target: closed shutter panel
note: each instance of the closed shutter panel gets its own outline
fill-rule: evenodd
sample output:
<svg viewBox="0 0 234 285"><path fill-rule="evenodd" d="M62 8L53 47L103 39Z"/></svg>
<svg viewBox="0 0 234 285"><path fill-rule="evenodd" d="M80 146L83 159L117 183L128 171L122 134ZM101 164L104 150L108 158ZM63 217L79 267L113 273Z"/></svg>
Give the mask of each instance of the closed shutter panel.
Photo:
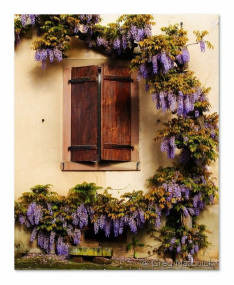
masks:
<svg viewBox="0 0 234 285"><path fill-rule="evenodd" d="M129 68L124 66L109 66L104 64L102 67L102 76L101 99L101 160L120 161L131 161L131 80L129 70Z"/></svg>
<svg viewBox="0 0 234 285"><path fill-rule="evenodd" d="M72 84L71 89L71 144L70 148L71 154L71 161L77 162L80 161L96 161L98 158L98 79L97 81L98 73L98 66L87 66L85 67L73 67L71 71L71 78L70 83Z"/></svg>

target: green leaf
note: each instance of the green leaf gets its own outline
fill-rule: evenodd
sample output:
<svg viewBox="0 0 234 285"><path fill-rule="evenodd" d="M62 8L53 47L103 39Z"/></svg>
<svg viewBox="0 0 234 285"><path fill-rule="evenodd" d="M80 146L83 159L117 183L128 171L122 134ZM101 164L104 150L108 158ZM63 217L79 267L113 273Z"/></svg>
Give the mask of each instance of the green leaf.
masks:
<svg viewBox="0 0 234 285"><path fill-rule="evenodd" d="M131 249L132 245L133 244L128 244L127 247L127 251L129 251Z"/></svg>

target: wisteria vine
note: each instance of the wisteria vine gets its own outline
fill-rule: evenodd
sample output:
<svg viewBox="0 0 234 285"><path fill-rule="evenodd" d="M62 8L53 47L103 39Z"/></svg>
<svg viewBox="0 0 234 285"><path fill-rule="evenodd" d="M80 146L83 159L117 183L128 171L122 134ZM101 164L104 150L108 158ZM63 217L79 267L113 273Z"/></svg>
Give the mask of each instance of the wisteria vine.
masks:
<svg viewBox="0 0 234 285"><path fill-rule="evenodd" d="M32 192L24 193L16 204L15 213L17 222L32 230L31 237L32 242L37 238L38 246L49 254L56 244L56 251L59 255L68 254L68 244L80 245L83 230L92 227L96 235L102 230L107 238L111 236L117 237L128 229L134 234L150 223L160 233L155 238L161 241L162 245L157 249L157 253L164 254L168 253L186 258L192 262L199 250L208 246L205 225L196 225L196 219L207 204L211 206L218 195L218 190L207 167L218 158L218 115L214 113L209 115L205 114L211 107L208 101L209 88L204 88L198 79L188 67L190 57L187 33L183 28L177 25L162 28L162 34L152 36L153 15L122 15L117 21L106 26L100 25L101 20L100 15L15 15L15 43L19 45L21 37L32 36L33 31L37 31L38 37L33 42L32 47L35 51L35 60L40 61L44 70L47 63L60 62L67 56L71 37L76 37L85 42L88 48L93 48L112 57L131 59L131 72L137 71L137 80L145 80L145 87L151 94L156 109L171 113L174 117L164 125L164 129L158 131L156 140L161 139L161 151L166 152L168 159L173 159L176 155L180 155L180 164L171 167L159 168L154 176L148 179L150 191L144 196L142 190L122 195L121 200L114 198L106 191L101 194L96 191L100 188L93 183L89 184L85 183L77 185L70 190L66 198L50 191L50 185L39 185L32 188ZM196 42L200 47L201 52L205 52L206 48L213 48L210 42L205 39L208 31L194 31ZM184 226L182 219L190 216L192 220L192 228ZM161 227L161 219L164 214L168 218L165 226Z"/></svg>

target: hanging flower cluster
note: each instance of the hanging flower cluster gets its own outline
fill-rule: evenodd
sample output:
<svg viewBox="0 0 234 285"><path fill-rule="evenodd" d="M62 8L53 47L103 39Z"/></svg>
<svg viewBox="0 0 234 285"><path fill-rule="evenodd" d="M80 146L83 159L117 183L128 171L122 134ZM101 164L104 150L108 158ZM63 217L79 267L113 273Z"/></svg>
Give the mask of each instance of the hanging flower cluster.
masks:
<svg viewBox="0 0 234 285"><path fill-rule="evenodd" d="M153 234L152 236L157 240L161 241L162 245L157 249L157 253L163 256L165 252L169 252L178 258L187 258L191 265L194 263L194 258L197 254L201 248L207 248L210 244L207 239L206 233L211 233L205 228L207 226L194 224L191 229L186 229L185 227L181 227L176 229L170 226L165 226L160 229L160 234L159 238Z"/></svg>
<svg viewBox="0 0 234 285"><path fill-rule="evenodd" d="M19 44L22 36L27 36L31 35L31 32L30 32L32 28L36 23L39 15L35 14L23 14L21 15L16 15L14 21L15 22L14 25L15 25L14 34L15 43L18 44Z"/></svg>
<svg viewBox="0 0 234 285"><path fill-rule="evenodd" d="M148 179L150 191L145 197L149 204L151 203L157 206L163 214L164 214L168 217L173 214L174 216L183 214L185 217L192 216L199 216L200 211L204 209L205 205L212 205L215 197L217 197L217 192L218 190L210 176L211 175L204 167L200 167L199 170L193 169L194 171L191 176L191 173L178 166L168 167L164 168L160 167L154 176Z"/></svg>
<svg viewBox="0 0 234 285"><path fill-rule="evenodd" d="M210 115L206 115L198 116L202 112L196 109L191 116L184 117L174 118L169 122L164 124L165 128L158 131L157 139L163 138L161 145L161 151L166 151L168 158L174 158L175 154L175 148L182 149L181 162L186 163L192 159L196 163L201 163L204 165L209 164L216 159L218 155L217 151L218 151L219 138L218 123L218 114L214 113Z"/></svg>
<svg viewBox="0 0 234 285"><path fill-rule="evenodd" d="M59 196L57 193L50 191L50 185L37 185L31 189L31 192L24 193L20 198L21 202L16 204L15 210L16 218L21 225L23 225L32 230L30 240L32 242L36 239L39 247L47 253L50 253L56 244L56 252L60 255L64 255L68 254L68 241L75 245L80 243L81 233L80 228L75 226L77 218L73 219L74 215L71 211L71 208L66 201L63 196ZM83 227L87 223L84 216L81 205L77 210L76 214L79 213L80 226Z"/></svg>
<svg viewBox="0 0 234 285"><path fill-rule="evenodd" d="M85 39L88 47L96 48L102 52L106 53L113 56L128 56L132 57L132 54L138 42L143 40L151 36L151 25L155 24L152 22L153 16L145 14L146 15L124 15L119 18L115 23L111 23L106 27L99 25L95 25L92 36Z"/></svg>
<svg viewBox="0 0 234 285"><path fill-rule="evenodd" d="M37 14L22 14L21 17L21 23L24 28L27 24L34 25L35 25L36 17L37 19L39 15Z"/></svg>
<svg viewBox="0 0 234 285"><path fill-rule="evenodd" d="M101 214L100 217L98 217L94 223L94 231L96 235L100 231L98 230L103 230L105 234L106 238L110 236L111 232L113 232L114 236L117 237L122 234L127 227L135 234L136 234L139 228L143 228L143 227L145 223L144 211L141 209L139 209L130 214L126 214L122 217L113 219L109 217L106 215Z"/></svg>
<svg viewBox="0 0 234 285"><path fill-rule="evenodd" d="M47 48L49 49L40 49L36 51L35 56L35 60L37 61L41 61L42 65L42 69L45 69L46 67L46 62L47 58L49 59L50 63L54 62L55 58L59 63L63 59L62 52L58 49L57 48L51 49Z"/></svg>
<svg viewBox="0 0 234 285"><path fill-rule="evenodd" d="M196 39L197 43L201 46L200 47L201 52L205 52L206 46L210 49L213 49L214 48L212 44L209 41L205 40L204 39L205 36L209 34L208 33L207 31L201 31L203 32L197 31L192 32L196 35Z"/></svg>
<svg viewBox="0 0 234 285"><path fill-rule="evenodd" d="M19 44L20 36L25 34L30 35L31 32L30 27L35 26L39 31L42 36L38 38L32 43L32 48L37 51L35 59L42 62L42 68L46 68L46 59L50 59L50 63L52 63L52 52L55 50L59 50L62 56L60 60L65 57L67 51L70 46L70 37L74 36L84 40L88 47L96 48L102 52L118 56L123 54L133 56L129 54L136 48L138 42L143 40L151 35L151 25L155 23L151 20L154 18L150 15L123 15L114 23L110 24L106 27L99 25L101 20L100 15L92 14L70 15L29 15L24 14L15 16L15 41ZM49 53L46 57L45 53L45 49Z"/></svg>

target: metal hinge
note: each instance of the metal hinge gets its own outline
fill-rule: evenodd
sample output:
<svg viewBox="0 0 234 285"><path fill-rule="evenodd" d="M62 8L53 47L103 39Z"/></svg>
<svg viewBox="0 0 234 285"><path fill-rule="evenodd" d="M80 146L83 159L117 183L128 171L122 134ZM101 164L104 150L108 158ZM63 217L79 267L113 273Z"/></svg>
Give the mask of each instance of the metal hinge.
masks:
<svg viewBox="0 0 234 285"><path fill-rule="evenodd" d="M68 80L68 84L78 84L82 83L95 82L97 81L97 77L80 77L82 78L77 78Z"/></svg>
<svg viewBox="0 0 234 285"><path fill-rule="evenodd" d="M69 151L76 150L96 150L99 148L95 145L76 145L72 146L69 146L68 149Z"/></svg>

